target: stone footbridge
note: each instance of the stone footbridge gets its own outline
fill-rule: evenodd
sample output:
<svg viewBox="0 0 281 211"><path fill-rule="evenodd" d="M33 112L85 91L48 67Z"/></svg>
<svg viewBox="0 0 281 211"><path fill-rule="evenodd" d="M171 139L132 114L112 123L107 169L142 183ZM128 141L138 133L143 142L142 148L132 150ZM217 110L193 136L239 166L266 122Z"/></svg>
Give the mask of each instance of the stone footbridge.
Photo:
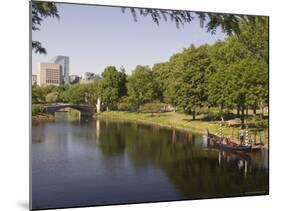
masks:
<svg viewBox="0 0 281 211"><path fill-rule="evenodd" d="M96 111L95 107L91 105L79 104L64 104L60 103L62 104L48 104L42 105L45 107L46 111L46 113L49 113L54 114L56 112L64 111L69 108L75 109L81 112L81 116L93 116Z"/></svg>

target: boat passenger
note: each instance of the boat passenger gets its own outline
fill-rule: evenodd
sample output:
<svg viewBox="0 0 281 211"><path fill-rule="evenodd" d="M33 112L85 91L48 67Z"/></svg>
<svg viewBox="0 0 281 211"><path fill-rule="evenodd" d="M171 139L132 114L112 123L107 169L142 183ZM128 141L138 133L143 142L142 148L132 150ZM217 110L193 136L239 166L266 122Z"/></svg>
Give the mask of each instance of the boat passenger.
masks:
<svg viewBox="0 0 281 211"><path fill-rule="evenodd" d="M230 139L228 138L226 138L226 143L229 144L230 144Z"/></svg>
<svg viewBox="0 0 281 211"><path fill-rule="evenodd" d="M240 145L242 145L244 140L244 130L242 126L241 126L239 131L240 139Z"/></svg>

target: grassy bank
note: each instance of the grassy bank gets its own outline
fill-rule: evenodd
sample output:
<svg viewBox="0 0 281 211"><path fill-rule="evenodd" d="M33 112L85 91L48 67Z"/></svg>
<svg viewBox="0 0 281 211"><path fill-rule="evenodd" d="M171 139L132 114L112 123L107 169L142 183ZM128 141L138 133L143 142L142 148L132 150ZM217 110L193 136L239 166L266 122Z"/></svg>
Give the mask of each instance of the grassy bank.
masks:
<svg viewBox="0 0 281 211"><path fill-rule="evenodd" d="M139 122L144 123L151 124L184 130L188 131L202 134L206 134L207 129L215 133L219 133L218 132L220 121L210 121L192 120L191 116L180 113L169 112L165 113L154 114L140 113L130 112L112 111L104 112L97 114L96 118L103 119L119 120L128 121ZM235 127L231 127L223 126L223 135L233 137L236 139L238 135L239 128ZM264 131L260 134L264 143L267 143L268 138Z"/></svg>
<svg viewBox="0 0 281 211"><path fill-rule="evenodd" d="M81 114L80 111L79 111L75 109L69 108L69 115L76 118L80 118Z"/></svg>
<svg viewBox="0 0 281 211"><path fill-rule="evenodd" d="M42 113L32 116L32 123L48 122L50 122L54 121L54 115Z"/></svg>

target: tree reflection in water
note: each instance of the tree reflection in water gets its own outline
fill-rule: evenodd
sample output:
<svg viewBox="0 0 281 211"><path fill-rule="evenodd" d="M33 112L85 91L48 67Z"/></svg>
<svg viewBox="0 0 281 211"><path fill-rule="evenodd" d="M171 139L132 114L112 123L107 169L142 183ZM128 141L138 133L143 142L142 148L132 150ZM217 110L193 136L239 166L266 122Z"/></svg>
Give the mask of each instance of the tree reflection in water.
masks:
<svg viewBox="0 0 281 211"><path fill-rule="evenodd" d="M238 196L248 194L253 192L264 194L268 193L268 169L263 160L267 158L262 152L249 155L235 154L214 149L206 148L206 143L202 136L186 132L160 127L134 123L103 121L97 120L96 125L96 141L103 155L107 159L115 159L116 157L126 155L135 168L144 168L150 166L154 166L158 167L162 170L184 199L189 199L228 196Z"/></svg>

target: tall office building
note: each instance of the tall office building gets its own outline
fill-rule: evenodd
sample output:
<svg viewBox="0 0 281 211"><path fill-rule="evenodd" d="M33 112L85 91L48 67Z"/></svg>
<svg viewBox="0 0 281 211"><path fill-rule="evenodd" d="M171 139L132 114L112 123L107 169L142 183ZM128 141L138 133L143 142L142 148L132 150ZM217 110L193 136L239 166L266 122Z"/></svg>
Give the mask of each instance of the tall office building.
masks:
<svg viewBox="0 0 281 211"><path fill-rule="evenodd" d="M69 58L68 56L64 56L58 55L60 56L57 56L50 61L52 63L58 64L62 65L62 71L63 83L68 84L69 84Z"/></svg>
<svg viewBox="0 0 281 211"><path fill-rule="evenodd" d="M61 85L62 83L62 65L58 64L48 63L40 63L39 65L37 77L37 81L38 85L42 86L43 85Z"/></svg>

